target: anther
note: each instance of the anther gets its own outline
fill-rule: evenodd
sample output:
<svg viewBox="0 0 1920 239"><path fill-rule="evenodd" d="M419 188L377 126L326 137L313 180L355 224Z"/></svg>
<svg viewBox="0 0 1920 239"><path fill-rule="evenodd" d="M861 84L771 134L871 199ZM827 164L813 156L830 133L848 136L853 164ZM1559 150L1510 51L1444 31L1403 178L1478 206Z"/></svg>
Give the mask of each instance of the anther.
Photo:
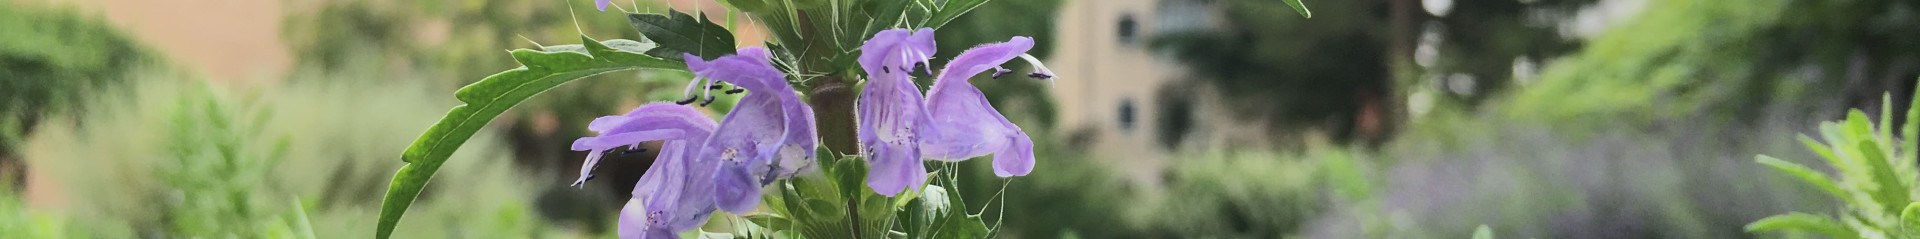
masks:
<svg viewBox="0 0 1920 239"><path fill-rule="evenodd" d="M1039 79L1050 79L1054 77L1054 76L1039 72L1034 72L1027 75L1029 77Z"/></svg>
<svg viewBox="0 0 1920 239"><path fill-rule="evenodd" d="M699 97L697 96L689 96L689 97L683 100L675 101L676 104L681 105L687 105L692 103L696 101Z"/></svg>
<svg viewBox="0 0 1920 239"><path fill-rule="evenodd" d="M700 105L700 106L704 107L714 102L716 98L716 97L709 95Z"/></svg>
<svg viewBox="0 0 1920 239"><path fill-rule="evenodd" d="M727 94L737 94L745 92L745 89L741 88L737 88L729 90L728 90L723 93Z"/></svg>
<svg viewBox="0 0 1920 239"><path fill-rule="evenodd" d="M1003 68L996 67L995 72L991 74L992 79L997 79L1004 75L1009 73L1013 71Z"/></svg>
<svg viewBox="0 0 1920 239"><path fill-rule="evenodd" d="M647 151L647 148L631 147L629 149L621 151L623 157L624 156L628 154L634 154L643 153Z"/></svg>

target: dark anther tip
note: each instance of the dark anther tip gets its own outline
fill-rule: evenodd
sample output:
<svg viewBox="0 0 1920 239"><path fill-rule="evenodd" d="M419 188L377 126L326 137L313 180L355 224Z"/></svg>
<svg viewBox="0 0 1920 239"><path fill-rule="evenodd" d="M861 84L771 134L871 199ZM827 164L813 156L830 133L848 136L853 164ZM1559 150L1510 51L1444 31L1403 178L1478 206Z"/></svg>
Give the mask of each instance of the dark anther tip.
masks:
<svg viewBox="0 0 1920 239"><path fill-rule="evenodd" d="M717 90L722 89L726 86L717 84L715 85L713 85L709 86L708 90Z"/></svg>
<svg viewBox="0 0 1920 239"><path fill-rule="evenodd" d="M1054 77L1054 76L1038 72L1034 72L1027 75L1029 77L1039 79L1049 79Z"/></svg>
<svg viewBox="0 0 1920 239"><path fill-rule="evenodd" d="M629 149L622 151L622 155L631 154L643 153L647 151L647 149L643 148L629 148Z"/></svg>
<svg viewBox="0 0 1920 239"><path fill-rule="evenodd" d="M891 69L889 68L882 67L883 73L891 73Z"/></svg>
<svg viewBox="0 0 1920 239"><path fill-rule="evenodd" d="M692 103L696 101L698 98L697 96L693 97L690 97L686 99L678 101L675 101L676 104L681 105L687 105Z"/></svg>
<svg viewBox="0 0 1920 239"><path fill-rule="evenodd" d="M700 102L700 106L704 107L714 102L716 98L717 97L709 96L701 103Z"/></svg>
<svg viewBox="0 0 1920 239"><path fill-rule="evenodd" d="M737 89L734 89L728 90L723 93L727 94L737 94L745 92L745 89L735 88Z"/></svg>

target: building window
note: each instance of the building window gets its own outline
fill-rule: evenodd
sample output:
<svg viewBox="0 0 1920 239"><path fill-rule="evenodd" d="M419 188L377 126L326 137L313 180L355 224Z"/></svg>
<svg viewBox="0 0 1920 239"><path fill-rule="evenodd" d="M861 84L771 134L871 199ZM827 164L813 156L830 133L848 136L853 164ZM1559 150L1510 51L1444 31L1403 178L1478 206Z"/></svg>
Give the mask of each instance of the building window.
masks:
<svg viewBox="0 0 1920 239"><path fill-rule="evenodd" d="M1134 42L1138 32L1138 24L1132 14L1123 14L1120 18L1117 24L1117 38L1120 43L1132 43Z"/></svg>
<svg viewBox="0 0 1920 239"><path fill-rule="evenodd" d="M1136 108L1132 99L1130 98L1123 98L1120 103L1118 109L1118 124L1120 129L1124 132L1129 132L1135 127L1136 119Z"/></svg>

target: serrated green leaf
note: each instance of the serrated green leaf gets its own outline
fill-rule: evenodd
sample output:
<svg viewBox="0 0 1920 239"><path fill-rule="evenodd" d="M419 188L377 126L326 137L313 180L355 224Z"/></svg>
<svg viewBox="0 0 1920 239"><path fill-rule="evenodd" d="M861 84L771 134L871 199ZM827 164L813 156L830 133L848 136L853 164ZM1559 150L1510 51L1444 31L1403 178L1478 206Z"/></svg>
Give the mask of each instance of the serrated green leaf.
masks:
<svg viewBox="0 0 1920 239"><path fill-rule="evenodd" d="M1874 181L1878 186L1874 193L1876 200L1885 206L1888 214L1895 214L1899 213L1894 206L1909 203L1910 192L1906 187L1906 183L1901 180L1885 154L1880 148L1872 139L1859 141L1856 145L1863 154L1863 160L1867 161Z"/></svg>
<svg viewBox="0 0 1920 239"><path fill-rule="evenodd" d="M873 16L865 25L865 30L859 35L863 38L867 36L871 36L883 30L901 27L901 21L907 13L906 9L911 5L915 5L917 1L907 0L893 0L891 1L873 1L868 4L871 9L867 12Z"/></svg>
<svg viewBox="0 0 1920 239"><path fill-rule="evenodd" d="M1830 148L1810 137L1803 135L1796 138L1817 155L1821 157L1834 167L1844 172L1848 164L1842 159L1836 156Z"/></svg>
<svg viewBox="0 0 1920 239"><path fill-rule="evenodd" d="M989 231L980 215L966 215L961 217L955 217L950 220L932 235L932 238L943 239L970 239L987 238Z"/></svg>
<svg viewBox="0 0 1920 239"><path fill-rule="evenodd" d="M925 26L926 27L937 29L954 20L968 12L987 2L989 0L948 0L945 4L940 6L932 15Z"/></svg>
<svg viewBox="0 0 1920 239"><path fill-rule="evenodd" d="M933 231L939 226L935 224L942 222L953 211L948 199L947 189L938 185L927 185L917 197L910 200L902 207L899 218L907 238L928 238Z"/></svg>
<svg viewBox="0 0 1920 239"><path fill-rule="evenodd" d="M1483 225L1478 226L1472 236L1473 239L1493 239L1492 233L1490 227Z"/></svg>
<svg viewBox="0 0 1920 239"><path fill-rule="evenodd" d="M1832 195L1837 198L1842 202L1847 202L1851 200L1851 195L1839 187L1837 183L1828 177L1810 168L1794 163L1763 155L1757 155L1755 161L1766 165L1795 177L1806 183L1816 187Z"/></svg>
<svg viewBox="0 0 1920 239"><path fill-rule="evenodd" d="M748 220L756 225L767 228L773 231L778 231L789 230L794 226L794 222L790 219L772 214L756 214L745 216Z"/></svg>
<svg viewBox="0 0 1920 239"><path fill-rule="evenodd" d="M637 13L628 15L631 24L645 37L659 46L643 53L659 58L674 60L682 60L682 53L690 53L709 60L735 53L735 44L733 36L729 30L706 19L704 12L697 17L670 9L667 14Z"/></svg>
<svg viewBox="0 0 1920 239"><path fill-rule="evenodd" d="M1311 13L1309 9L1303 4L1302 0L1284 0L1287 4L1298 12L1302 17L1307 18L1311 18Z"/></svg>
<svg viewBox="0 0 1920 239"><path fill-rule="evenodd" d="M1798 212L1767 217L1746 225L1745 230L1749 232L1784 230L1795 230L1816 233L1828 236L1832 238L1857 238L1856 234L1840 223L1824 217Z"/></svg>
<svg viewBox="0 0 1920 239"><path fill-rule="evenodd" d="M872 190L864 186L868 167L863 158L857 157L849 157L856 160L840 160L834 167L834 174L829 176L834 178L835 185L840 189L842 198L857 198L864 193L872 193Z"/></svg>
<svg viewBox="0 0 1920 239"><path fill-rule="evenodd" d="M564 83L580 78L614 71L647 68L684 70L684 64L646 56L630 50L618 50L608 46L638 47L645 46L624 43L604 44L582 36L583 44L577 51L538 51L525 49L515 50L509 53L524 66L489 76L457 91L454 96L464 104L453 108L445 117L422 134L400 157L406 164L395 175L384 198L377 228L376 238L388 238L403 214L441 165L464 143L489 122L508 109L533 96Z"/></svg>

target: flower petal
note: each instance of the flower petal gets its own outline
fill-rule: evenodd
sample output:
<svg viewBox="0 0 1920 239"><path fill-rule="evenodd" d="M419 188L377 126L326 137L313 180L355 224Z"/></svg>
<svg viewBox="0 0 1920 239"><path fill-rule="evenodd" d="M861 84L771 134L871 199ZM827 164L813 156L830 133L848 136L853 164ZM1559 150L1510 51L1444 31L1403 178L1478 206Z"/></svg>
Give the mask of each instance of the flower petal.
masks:
<svg viewBox="0 0 1920 239"><path fill-rule="evenodd" d="M697 159L711 161L721 166L712 175L712 181L718 185L713 196L723 210L740 214L756 208L760 200L760 186L779 175L772 175L774 165L811 164L812 146L817 136L813 131L811 111L786 82L786 75L770 64L769 52L765 48L752 47L740 49L735 55L724 56L711 61L688 59L689 69L701 77L730 83L750 91L722 120L720 126L706 142ZM780 157L780 151L788 145L806 145L806 157Z"/></svg>
<svg viewBox="0 0 1920 239"><path fill-rule="evenodd" d="M1032 39L1024 37L1015 37L1006 42L983 45L962 53L949 62L936 79L934 86L928 91L926 107L933 120L933 131L919 142L925 156L932 159L958 161L994 153L996 175L1004 177L1024 175L1031 171L1033 160L1031 149L1032 144L1028 135L993 108L980 90L970 84L967 80L973 76L991 69L1022 55L1033 46Z"/></svg>
<svg viewBox="0 0 1920 239"><path fill-rule="evenodd" d="M742 214L757 208L761 194L760 185L747 163L727 163L723 162L721 167L713 177L716 184L715 191L716 202L719 208L725 211L738 214Z"/></svg>
<svg viewBox="0 0 1920 239"><path fill-rule="evenodd" d="M918 155L917 148L909 144L880 144L869 150L869 161L872 165L867 180L868 186L879 194L890 197L894 196L906 189L919 190L922 184L927 180L928 174Z"/></svg>

